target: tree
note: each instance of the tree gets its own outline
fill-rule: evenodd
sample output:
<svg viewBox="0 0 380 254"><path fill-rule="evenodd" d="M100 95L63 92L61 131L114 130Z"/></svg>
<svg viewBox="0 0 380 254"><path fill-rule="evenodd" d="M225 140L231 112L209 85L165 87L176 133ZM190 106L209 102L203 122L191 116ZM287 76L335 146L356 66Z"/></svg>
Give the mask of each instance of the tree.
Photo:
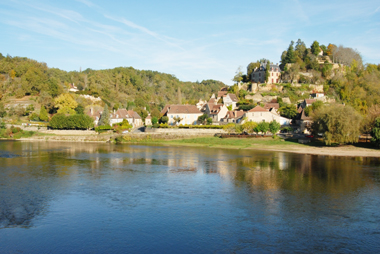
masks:
<svg viewBox="0 0 380 254"><path fill-rule="evenodd" d="M287 118L292 119L297 115L297 110L295 105L291 104L287 104L282 107L279 108L280 115Z"/></svg>
<svg viewBox="0 0 380 254"><path fill-rule="evenodd" d="M371 135L372 137L371 141L374 142L377 147L380 147L380 117L378 117L375 119L374 126L371 131Z"/></svg>
<svg viewBox="0 0 380 254"><path fill-rule="evenodd" d="M202 124L206 124L208 117L208 116L206 113L198 117L197 121Z"/></svg>
<svg viewBox="0 0 380 254"><path fill-rule="evenodd" d="M255 122L248 121L242 124L243 131L247 132L248 133L252 133L254 132L254 128L257 127L258 124Z"/></svg>
<svg viewBox="0 0 380 254"><path fill-rule="evenodd" d="M316 57L321 51L321 50L318 42L316 41L314 41L311 46L311 50L312 54L314 54Z"/></svg>
<svg viewBox="0 0 380 254"><path fill-rule="evenodd" d="M54 101L55 103L55 107L59 109L58 110L57 113L61 114L72 114L72 115L76 113L74 109L78 106L78 104L73 98L70 94L61 94L61 95L57 97Z"/></svg>
<svg viewBox="0 0 380 254"><path fill-rule="evenodd" d="M242 75L243 76L242 68L243 67L239 66L235 73L235 75L233 79L233 81L237 82L235 83L240 83L243 79Z"/></svg>
<svg viewBox="0 0 380 254"><path fill-rule="evenodd" d="M152 123L153 125L158 123L158 118L156 117L152 117Z"/></svg>
<svg viewBox="0 0 380 254"><path fill-rule="evenodd" d="M175 117L173 117L173 119L176 123L177 124L183 120L184 119L178 116Z"/></svg>
<svg viewBox="0 0 380 254"><path fill-rule="evenodd" d="M265 135L269 130L269 123L267 122L260 122L258 125L259 128L261 132L263 132Z"/></svg>
<svg viewBox="0 0 380 254"><path fill-rule="evenodd" d="M105 104L104 108L98 123L98 126L103 126L110 125L110 115L109 111L108 106L109 105Z"/></svg>
<svg viewBox="0 0 380 254"><path fill-rule="evenodd" d="M284 66L287 63L295 63L296 61L294 49L293 44L294 46L294 41L291 41L291 42L289 46L287 52L286 50L285 62Z"/></svg>
<svg viewBox="0 0 380 254"><path fill-rule="evenodd" d="M7 113L5 109L4 105L1 101L0 103L0 118L1 118L5 117Z"/></svg>
<svg viewBox="0 0 380 254"><path fill-rule="evenodd" d="M47 121L49 120L49 116L45 107L43 105L40 110L39 120L40 119L42 121Z"/></svg>
<svg viewBox="0 0 380 254"><path fill-rule="evenodd" d="M281 126L282 125L275 120L274 120L270 122L269 125L269 131L274 135L280 130Z"/></svg>
<svg viewBox="0 0 380 254"><path fill-rule="evenodd" d="M333 143L352 143L357 142L360 134L360 127L362 118L359 113L354 110L351 106L337 105L327 107L325 106L316 111L312 116L313 122L311 127L314 134L323 133L325 144L330 145Z"/></svg>
<svg viewBox="0 0 380 254"><path fill-rule="evenodd" d="M230 123L228 124L227 124L223 126L223 130L230 134L231 133L235 131L235 125L234 123Z"/></svg>
<svg viewBox="0 0 380 254"><path fill-rule="evenodd" d="M249 80L251 79L251 75L255 68L259 68L260 66L260 62L258 61L256 62L251 62L247 67L247 75Z"/></svg>
<svg viewBox="0 0 380 254"><path fill-rule="evenodd" d="M75 108L75 112L78 114L84 114L84 112L85 108L81 105L79 105Z"/></svg>
<svg viewBox="0 0 380 254"><path fill-rule="evenodd" d="M169 119L167 116L162 116L159 121L160 123L164 124L168 123Z"/></svg>
<svg viewBox="0 0 380 254"><path fill-rule="evenodd" d="M265 76L265 80L267 83L269 78L270 72L269 73L270 70L270 62L268 61L266 65Z"/></svg>

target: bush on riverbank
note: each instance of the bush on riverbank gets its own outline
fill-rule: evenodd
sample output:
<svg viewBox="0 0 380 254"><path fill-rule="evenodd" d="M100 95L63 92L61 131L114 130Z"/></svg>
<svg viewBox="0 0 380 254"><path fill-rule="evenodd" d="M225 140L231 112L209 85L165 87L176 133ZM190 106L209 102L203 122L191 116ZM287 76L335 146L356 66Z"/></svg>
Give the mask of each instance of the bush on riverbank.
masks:
<svg viewBox="0 0 380 254"><path fill-rule="evenodd" d="M67 129L78 130L85 130L90 129L94 127L93 119L89 116L87 115L79 114L71 115L67 116L63 114L57 114L55 115L54 115L49 123L48 127L52 129L59 129L63 130Z"/></svg>

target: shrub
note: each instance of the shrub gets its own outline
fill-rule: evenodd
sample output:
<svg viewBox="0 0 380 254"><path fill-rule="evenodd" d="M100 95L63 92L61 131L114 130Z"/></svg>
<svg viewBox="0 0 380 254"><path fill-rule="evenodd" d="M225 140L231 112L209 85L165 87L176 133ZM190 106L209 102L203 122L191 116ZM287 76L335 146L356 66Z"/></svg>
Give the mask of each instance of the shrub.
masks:
<svg viewBox="0 0 380 254"><path fill-rule="evenodd" d="M54 115L49 123L48 127L52 128L53 129L73 129L82 130L89 129L94 127L93 119L90 116L86 115L80 115L78 114L74 115L66 116L63 114L58 114Z"/></svg>

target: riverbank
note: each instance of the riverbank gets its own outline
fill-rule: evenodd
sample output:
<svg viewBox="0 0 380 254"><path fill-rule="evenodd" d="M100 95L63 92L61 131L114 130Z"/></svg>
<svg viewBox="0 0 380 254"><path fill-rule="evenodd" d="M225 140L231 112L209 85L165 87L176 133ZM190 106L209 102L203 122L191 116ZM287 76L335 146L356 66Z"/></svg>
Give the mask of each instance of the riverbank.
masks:
<svg viewBox="0 0 380 254"><path fill-rule="evenodd" d="M349 145L330 147L331 146L326 146L321 142L313 142L306 144L300 144L295 140L274 139L270 138L244 139L237 139L235 138L223 139L215 137L205 137L201 138L180 139L174 140L145 140L135 141L137 140L124 141L124 143L133 143L172 146L181 146L204 147L217 148L240 149L262 150L271 151L288 152L302 154L304 154L334 156L365 157L380 157L380 150L372 147L368 144Z"/></svg>
<svg viewBox="0 0 380 254"><path fill-rule="evenodd" d="M65 131L64 135L58 135L55 133L45 133L41 136L37 135L27 138L22 138L18 140L25 141L78 142L115 142L127 144L157 145L168 146L181 146L204 147L216 148L239 149L264 150L269 151L289 152L293 153L318 155L335 156L366 157L380 157L380 150L373 147L369 144L364 144L337 146L334 147L326 146L321 142L313 142L305 144L300 144L295 140L290 140L266 138L242 139L233 138L223 139L210 136L197 136L195 135L187 136L183 134L170 134L170 135L146 133L136 134L129 134L124 136L112 134L100 134L82 133L66 133Z"/></svg>

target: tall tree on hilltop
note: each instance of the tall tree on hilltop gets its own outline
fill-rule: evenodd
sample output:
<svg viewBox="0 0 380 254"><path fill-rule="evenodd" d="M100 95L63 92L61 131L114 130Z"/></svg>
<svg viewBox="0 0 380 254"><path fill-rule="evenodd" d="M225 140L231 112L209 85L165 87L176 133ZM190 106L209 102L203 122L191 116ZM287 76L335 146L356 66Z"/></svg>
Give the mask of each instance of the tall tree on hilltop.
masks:
<svg viewBox="0 0 380 254"><path fill-rule="evenodd" d="M314 41L311 46L311 50L312 54L314 54L316 57L321 51L321 50L318 42L316 41Z"/></svg>

